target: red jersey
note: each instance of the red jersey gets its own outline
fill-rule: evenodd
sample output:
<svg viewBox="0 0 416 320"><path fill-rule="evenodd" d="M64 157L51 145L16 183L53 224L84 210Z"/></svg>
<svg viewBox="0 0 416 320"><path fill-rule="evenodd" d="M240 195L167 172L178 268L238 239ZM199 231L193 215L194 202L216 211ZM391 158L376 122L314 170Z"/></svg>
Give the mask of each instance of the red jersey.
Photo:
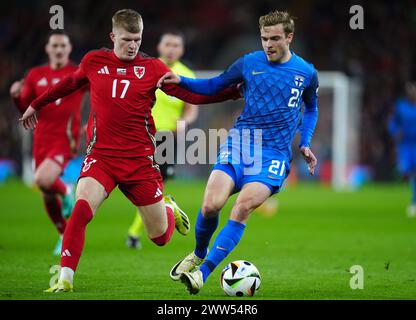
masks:
<svg viewBox="0 0 416 320"><path fill-rule="evenodd" d="M83 58L77 71L59 83L32 103L32 107L37 110L47 103L68 94L89 83L90 87L91 110L88 125L87 133L89 140L87 155L93 151L100 155L129 158L154 155L155 147L155 127L151 112L155 99L156 86L159 78L171 70L157 58L150 57L140 52L133 61L127 62L120 60L115 54L113 50L103 49L89 52ZM164 85L161 89L167 94L193 104L210 103L240 98L238 90L234 88L229 88L214 96L207 96L194 94L176 85Z"/></svg>
<svg viewBox="0 0 416 320"><path fill-rule="evenodd" d="M58 146L60 150L67 150L71 155L71 149L75 149L79 140L80 118L80 104L85 90L81 90L65 97L57 100L45 106L38 114L38 123L34 133L33 149L38 150L43 148L52 149ZM15 103L21 112L23 113L32 101L61 80L68 75L73 73L79 67L75 64L71 62L56 71L48 65L41 66L30 69L24 81L21 93L19 97L14 99Z"/></svg>

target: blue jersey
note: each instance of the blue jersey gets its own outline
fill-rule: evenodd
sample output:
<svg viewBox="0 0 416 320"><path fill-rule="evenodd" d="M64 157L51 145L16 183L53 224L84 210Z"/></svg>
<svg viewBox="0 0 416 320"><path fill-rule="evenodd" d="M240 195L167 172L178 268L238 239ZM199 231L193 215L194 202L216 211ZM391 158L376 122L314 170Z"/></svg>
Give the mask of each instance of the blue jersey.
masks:
<svg viewBox="0 0 416 320"><path fill-rule="evenodd" d="M310 146L311 139L316 125L318 114L317 102L318 84L317 72L313 66L292 52L291 58L286 63L279 63L269 62L266 55L263 51L257 51L244 56L231 65L225 72L218 76L210 79L193 79L182 77L180 85L195 93L211 95L231 85L244 81L244 93L245 105L233 128L239 130L250 129L251 135L251 144L254 140L254 129L262 129L262 148L278 151L285 154L291 160L291 147L294 136L299 128L301 136L300 146ZM302 120L302 102L305 106L304 114Z"/></svg>
<svg viewBox="0 0 416 320"><path fill-rule="evenodd" d="M389 122L389 133L396 139L398 144L396 152L397 162L399 171L404 175L416 174L416 105L405 99L399 99L396 104L394 113Z"/></svg>
<svg viewBox="0 0 416 320"><path fill-rule="evenodd" d="M397 137L399 134L400 138L399 144L416 144L416 105L412 103L406 99L399 99L396 104L394 113L389 123L389 130L391 135Z"/></svg>

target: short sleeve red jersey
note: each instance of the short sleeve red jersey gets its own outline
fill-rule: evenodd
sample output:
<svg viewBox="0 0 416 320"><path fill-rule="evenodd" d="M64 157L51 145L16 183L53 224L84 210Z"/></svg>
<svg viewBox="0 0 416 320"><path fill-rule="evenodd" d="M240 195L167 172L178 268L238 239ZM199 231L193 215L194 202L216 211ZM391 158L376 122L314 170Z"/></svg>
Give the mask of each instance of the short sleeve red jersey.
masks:
<svg viewBox="0 0 416 320"><path fill-rule="evenodd" d="M69 152L79 140L80 122L80 105L85 90L79 90L74 93L47 105L38 113L38 124L34 132L34 149L46 147L49 148L67 146ZM41 66L30 69L24 81L22 91L20 97L14 100L20 111L23 113L32 101L65 77L77 70L78 66L71 62L64 67L54 70L48 65Z"/></svg>

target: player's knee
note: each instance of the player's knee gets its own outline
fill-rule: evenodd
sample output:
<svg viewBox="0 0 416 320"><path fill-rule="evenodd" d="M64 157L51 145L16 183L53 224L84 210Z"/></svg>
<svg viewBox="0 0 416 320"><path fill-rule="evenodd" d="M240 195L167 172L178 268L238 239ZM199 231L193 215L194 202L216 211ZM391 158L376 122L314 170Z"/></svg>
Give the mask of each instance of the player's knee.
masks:
<svg viewBox="0 0 416 320"><path fill-rule="evenodd" d="M212 199L204 199L203 204L201 209L202 215L206 218L211 218L216 216L221 209L221 206L219 202L211 198Z"/></svg>
<svg viewBox="0 0 416 320"><path fill-rule="evenodd" d="M43 191L46 192L49 190L53 183L53 182L51 179L44 175L37 173L36 172L34 179L35 184Z"/></svg>

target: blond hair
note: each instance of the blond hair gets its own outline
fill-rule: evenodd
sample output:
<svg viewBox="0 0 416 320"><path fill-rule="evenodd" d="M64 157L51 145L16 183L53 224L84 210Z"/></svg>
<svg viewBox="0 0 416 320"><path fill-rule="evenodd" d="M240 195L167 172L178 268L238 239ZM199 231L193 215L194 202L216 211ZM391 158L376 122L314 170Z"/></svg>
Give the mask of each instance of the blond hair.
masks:
<svg viewBox="0 0 416 320"><path fill-rule="evenodd" d="M290 33L294 33L295 29L294 18L288 12L284 11L279 11L275 10L268 13L268 14L264 15L259 18L259 28L262 29L263 27L272 26L279 24L282 24L286 36Z"/></svg>
<svg viewBox="0 0 416 320"><path fill-rule="evenodd" d="M142 18L140 14L134 10L130 9L123 9L118 11L113 15L112 20L112 25L113 29L118 28L122 28L127 31L131 33L138 33L142 31L143 29L143 22Z"/></svg>

